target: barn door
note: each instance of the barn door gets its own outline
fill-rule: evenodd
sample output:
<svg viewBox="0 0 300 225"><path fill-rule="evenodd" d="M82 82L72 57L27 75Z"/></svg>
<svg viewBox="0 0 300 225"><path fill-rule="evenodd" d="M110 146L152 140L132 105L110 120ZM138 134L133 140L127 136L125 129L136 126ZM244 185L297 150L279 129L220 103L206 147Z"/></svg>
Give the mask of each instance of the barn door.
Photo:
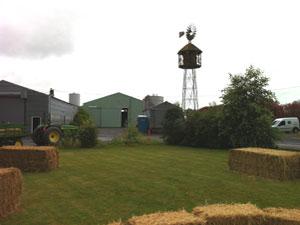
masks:
<svg viewBox="0 0 300 225"><path fill-rule="evenodd" d="M31 122L31 133L33 133L34 129L41 124L41 117L37 116L33 116Z"/></svg>

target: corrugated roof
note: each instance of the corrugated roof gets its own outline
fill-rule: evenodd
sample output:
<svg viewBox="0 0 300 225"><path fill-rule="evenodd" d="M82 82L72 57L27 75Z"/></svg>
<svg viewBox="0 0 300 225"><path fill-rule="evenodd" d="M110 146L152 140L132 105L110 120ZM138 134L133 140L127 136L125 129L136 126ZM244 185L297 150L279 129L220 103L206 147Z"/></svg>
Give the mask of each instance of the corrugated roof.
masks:
<svg viewBox="0 0 300 225"><path fill-rule="evenodd" d="M159 104L152 107L147 110L150 110L157 109L163 106L170 106L175 107L177 106L173 104L168 102L169 101L165 101L165 102Z"/></svg>
<svg viewBox="0 0 300 225"><path fill-rule="evenodd" d="M23 89L35 92L45 96L50 96L46 94L38 91L36 91L32 89L22 86L19 85L14 83L9 82L5 80L1 80L0 83L0 88L2 84L3 85L12 85L20 88ZM77 106L73 104L57 98L53 96L51 97L62 102L67 103L67 104ZM4 92L4 95L8 93L6 92L0 91L0 93L2 93L3 94Z"/></svg>
<svg viewBox="0 0 300 225"><path fill-rule="evenodd" d="M143 101L139 99L125 94L118 92L110 95L109 95L96 99L83 103L85 104L83 105L87 104L97 101L104 99L113 97L114 96L119 96L117 95L125 96L125 97L134 99L141 102Z"/></svg>

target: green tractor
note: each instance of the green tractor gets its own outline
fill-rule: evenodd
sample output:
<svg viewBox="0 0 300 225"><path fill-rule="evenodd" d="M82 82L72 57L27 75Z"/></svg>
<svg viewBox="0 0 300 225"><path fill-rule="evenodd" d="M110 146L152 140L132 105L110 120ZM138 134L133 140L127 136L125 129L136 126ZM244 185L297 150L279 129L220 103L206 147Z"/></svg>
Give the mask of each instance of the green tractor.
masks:
<svg viewBox="0 0 300 225"><path fill-rule="evenodd" d="M25 132L25 128L24 125L20 124L7 124L1 123L0 126L0 146L5 145L12 145L21 146L23 145L22 138L26 136Z"/></svg>
<svg viewBox="0 0 300 225"><path fill-rule="evenodd" d="M79 129L79 127L78 126L68 125L39 125L34 131L32 135L32 139L36 144L41 146L48 145L57 145L60 141L65 131L70 131L74 139L75 139L77 133Z"/></svg>

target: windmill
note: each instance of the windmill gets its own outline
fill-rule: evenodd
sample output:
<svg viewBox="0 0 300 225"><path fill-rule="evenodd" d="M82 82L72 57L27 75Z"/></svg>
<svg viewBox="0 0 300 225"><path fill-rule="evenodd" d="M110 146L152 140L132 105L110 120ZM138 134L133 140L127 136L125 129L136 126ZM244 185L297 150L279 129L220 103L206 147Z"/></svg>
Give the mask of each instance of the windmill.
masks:
<svg viewBox="0 0 300 225"><path fill-rule="evenodd" d="M185 33L188 41L188 44L183 47L178 53L178 64L179 68L184 69L183 83L182 94L182 107L185 112L188 109L198 110L198 95L197 86L196 73L196 69L201 67L201 55L202 51L197 47L190 42L195 38L195 36L197 31L195 25L189 25L186 32L180 32L178 37L182 37Z"/></svg>

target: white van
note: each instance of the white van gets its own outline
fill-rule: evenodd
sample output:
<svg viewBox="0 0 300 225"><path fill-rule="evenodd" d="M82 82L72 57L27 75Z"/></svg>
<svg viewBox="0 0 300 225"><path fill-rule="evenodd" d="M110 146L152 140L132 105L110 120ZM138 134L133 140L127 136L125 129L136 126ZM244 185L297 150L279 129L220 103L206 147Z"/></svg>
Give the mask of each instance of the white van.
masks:
<svg viewBox="0 0 300 225"><path fill-rule="evenodd" d="M278 118L273 121L272 126L274 128L276 128L280 130L280 131L287 132L292 132L297 133L299 130L299 121L297 117L290 117L286 118Z"/></svg>

